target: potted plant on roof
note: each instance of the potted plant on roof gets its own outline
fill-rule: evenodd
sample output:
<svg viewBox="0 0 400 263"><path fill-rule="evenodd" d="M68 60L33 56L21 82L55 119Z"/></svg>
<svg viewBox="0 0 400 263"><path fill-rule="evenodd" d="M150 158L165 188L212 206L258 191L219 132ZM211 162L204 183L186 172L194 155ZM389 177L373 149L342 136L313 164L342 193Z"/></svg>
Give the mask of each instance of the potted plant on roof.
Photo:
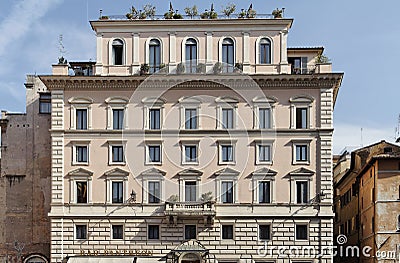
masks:
<svg viewBox="0 0 400 263"><path fill-rule="evenodd" d="M232 3L228 4L224 9L223 7L222 13L229 18L231 14L233 14L234 13L236 9L236 5Z"/></svg>
<svg viewBox="0 0 400 263"><path fill-rule="evenodd" d="M254 5L250 4L249 9L247 11L246 18L255 18L256 14L256 12L253 8L253 6Z"/></svg>
<svg viewBox="0 0 400 263"><path fill-rule="evenodd" d="M156 13L156 7L150 4L147 4L143 6L143 13L146 15L144 16L151 18L149 19L153 19Z"/></svg>
<svg viewBox="0 0 400 263"><path fill-rule="evenodd" d="M283 9L278 9L277 7L277 9L272 11L272 14L274 18L282 18L283 16Z"/></svg>
<svg viewBox="0 0 400 263"><path fill-rule="evenodd" d="M190 16L191 19L193 19L193 17L198 15L198 13L197 6L195 5L192 7L186 7L184 10L187 16Z"/></svg>
<svg viewBox="0 0 400 263"><path fill-rule="evenodd" d="M241 12L238 14L238 18L241 19L245 18L246 17L246 13L243 8L242 10L241 8Z"/></svg>
<svg viewBox="0 0 400 263"><path fill-rule="evenodd" d="M211 9L209 12L206 8L205 12L201 13L200 16L203 19L217 19L218 15L216 11L215 13L215 11L212 3L211 8Z"/></svg>
<svg viewBox="0 0 400 263"><path fill-rule="evenodd" d="M137 19L138 15L138 12L134 6L132 6L128 13L126 15L127 19Z"/></svg>

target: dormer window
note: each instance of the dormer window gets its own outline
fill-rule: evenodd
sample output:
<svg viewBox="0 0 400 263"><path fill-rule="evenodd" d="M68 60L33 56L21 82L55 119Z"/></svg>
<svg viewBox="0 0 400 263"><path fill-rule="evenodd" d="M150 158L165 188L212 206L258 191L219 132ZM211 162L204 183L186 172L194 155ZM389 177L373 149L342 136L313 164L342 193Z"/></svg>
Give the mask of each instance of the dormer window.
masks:
<svg viewBox="0 0 400 263"><path fill-rule="evenodd" d="M271 62L271 41L266 38L262 38L260 41L260 60L260 64L270 64Z"/></svg>
<svg viewBox="0 0 400 263"><path fill-rule="evenodd" d="M149 71L150 73L154 73L158 71L160 69L161 59L161 44L159 40L157 39L151 39L149 42L149 64L150 68Z"/></svg>
<svg viewBox="0 0 400 263"><path fill-rule="evenodd" d="M112 43L112 59L113 65L123 65L123 57L124 45L123 41L119 39L115 39Z"/></svg>
<svg viewBox="0 0 400 263"><path fill-rule="evenodd" d="M186 69L186 73L196 73L197 65L197 42L195 39L191 38L190 38L186 40L185 45L185 53Z"/></svg>
<svg viewBox="0 0 400 263"><path fill-rule="evenodd" d="M230 38L224 38L222 42L222 64L223 62L222 68L223 66L222 70L224 73L233 72L234 60L235 60L234 47L234 41Z"/></svg>

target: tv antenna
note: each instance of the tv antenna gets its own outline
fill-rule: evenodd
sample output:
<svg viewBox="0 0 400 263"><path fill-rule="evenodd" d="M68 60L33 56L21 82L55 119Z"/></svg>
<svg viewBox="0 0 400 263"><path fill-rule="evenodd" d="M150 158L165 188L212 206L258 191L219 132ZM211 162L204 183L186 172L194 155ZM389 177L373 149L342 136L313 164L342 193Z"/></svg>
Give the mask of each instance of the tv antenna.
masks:
<svg viewBox="0 0 400 263"><path fill-rule="evenodd" d="M395 129L395 139L396 143L399 143L400 141L400 113L398 116L397 127Z"/></svg>

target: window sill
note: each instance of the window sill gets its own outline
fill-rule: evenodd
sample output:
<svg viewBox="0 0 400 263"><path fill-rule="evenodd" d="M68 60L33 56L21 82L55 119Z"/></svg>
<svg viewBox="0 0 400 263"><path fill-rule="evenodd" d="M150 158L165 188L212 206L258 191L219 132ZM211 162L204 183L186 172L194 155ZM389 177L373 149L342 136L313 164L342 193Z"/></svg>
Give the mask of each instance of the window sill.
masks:
<svg viewBox="0 0 400 263"><path fill-rule="evenodd" d="M257 160L256 165L271 165L274 163L271 161L258 161Z"/></svg>
<svg viewBox="0 0 400 263"><path fill-rule="evenodd" d="M293 160L292 165L310 165L310 161L294 161Z"/></svg>
<svg viewBox="0 0 400 263"><path fill-rule="evenodd" d="M124 162L113 162L108 164L110 166L124 166L127 164Z"/></svg>
<svg viewBox="0 0 400 263"><path fill-rule="evenodd" d="M229 162L220 161L218 164L219 165L236 165L236 162L235 161Z"/></svg>
<svg viewBox="0 0 400 263"><path fill-rule="evenodd" d="M162 166L162 163L160 162L146 162L145 165L148 166L152 166L153 165L158 166Z"/></svg>
<svg viewBox="0 0 400 263"><path fill-rule="evenodd" d="M78 162L74 162L73 164L72 162L72 166L89 166L89 165L88 161L87 163L81 162L83 163Z"/></svg>
<svg viewBox="0 0 400 263"><path fill-rule="evenodd" d="M184 166L188 165L186 166L198 166L199 164L199 162L182 162L182 165Z"/></svg>

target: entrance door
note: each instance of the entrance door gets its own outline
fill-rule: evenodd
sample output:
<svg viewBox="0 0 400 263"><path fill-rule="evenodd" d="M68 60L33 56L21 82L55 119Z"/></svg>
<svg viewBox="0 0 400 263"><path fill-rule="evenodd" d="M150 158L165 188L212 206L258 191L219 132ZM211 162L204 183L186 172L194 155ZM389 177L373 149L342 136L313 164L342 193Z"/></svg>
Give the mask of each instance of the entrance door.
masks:
<svg viewBox="0 0 400 263"><path fill-rule="evenodd" d="M200 260L201 257L198 254L192 253L188 253L190 254L186 254L182 256L181 263L198 263L202 262Z"/></svg>

